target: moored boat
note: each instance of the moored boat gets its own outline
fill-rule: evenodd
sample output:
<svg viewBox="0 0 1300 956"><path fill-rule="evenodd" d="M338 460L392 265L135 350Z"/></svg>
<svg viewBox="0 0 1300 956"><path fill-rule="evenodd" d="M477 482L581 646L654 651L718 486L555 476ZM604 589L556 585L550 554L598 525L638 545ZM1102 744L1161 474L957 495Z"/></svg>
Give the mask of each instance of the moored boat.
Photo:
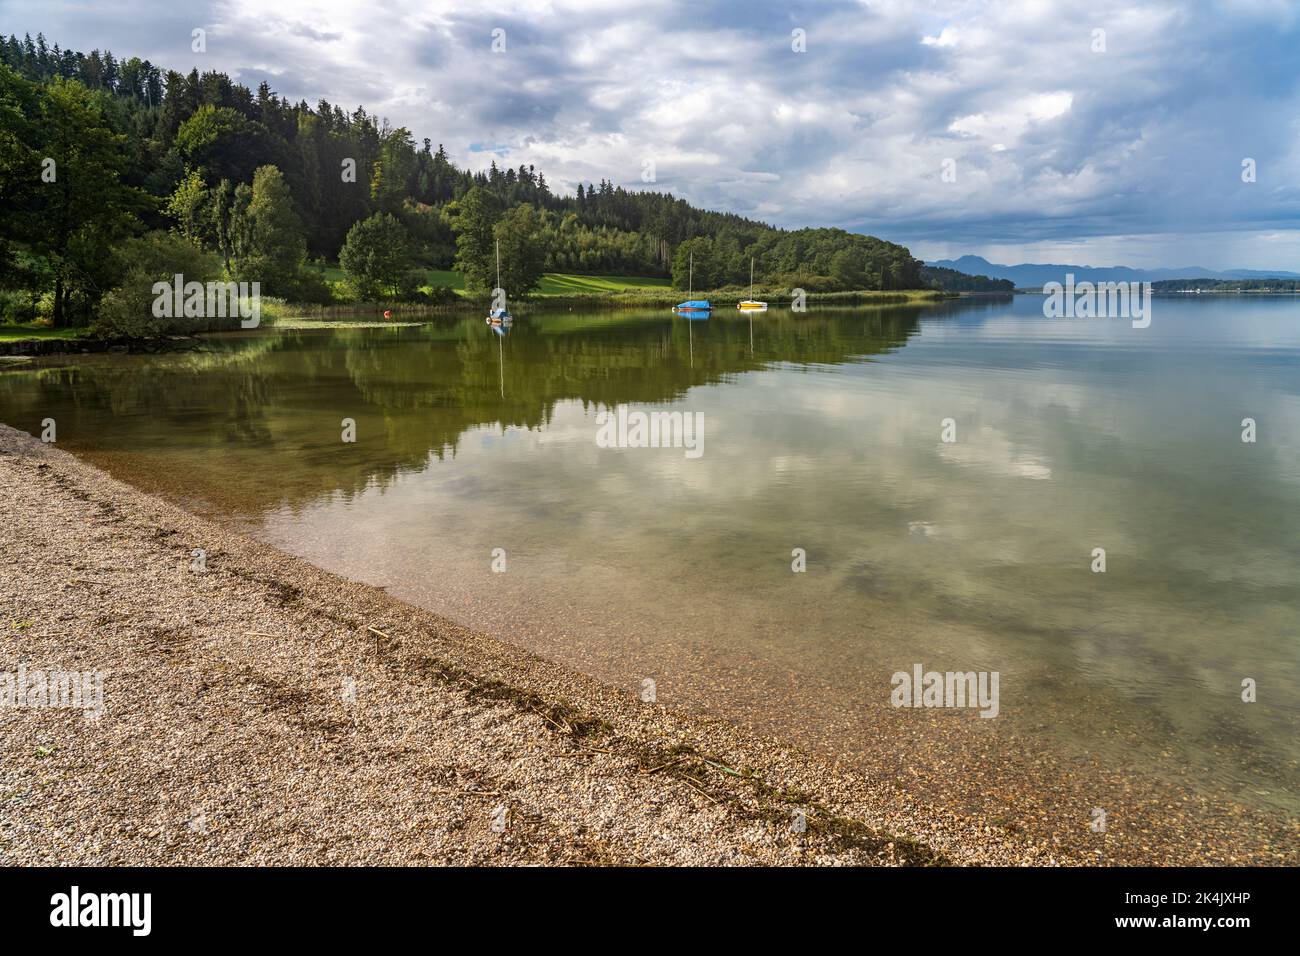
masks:
<svg viewBox="0 0 1300 956"><path fill-rule="evenodd" d="M699 300L689 299L673 307L673 312L677 314L702 315L706 317L712 310L711 303L707 300ZM688 295L693 294L693 250L689 257L688 276Z"/></svg>
<svg viewBox="0 0 1300 956"><path fill-rule="evenodd" d="M765 301L755 300L753 296L754 257L751 257L751 268L750 297L738 303L737 310L751 312L762 312L767 310L768 306Z"/></svg>
<svg viewBox="0 0 1300 956"><path fill-rule="evenodd" d="M687 300L673 307L673 311L679 314L700 313L706 313L712 310L711 303L707 300Z"/></svg>
<svg viewBox="0 0 1300 956"><path fill-rule="evenodd" d="M488 325L496 327L510 327L514 320L508 308L504 307L504 294L502 294L503 307L490 309L485 321ZM501 290L499 240L496 241L497 290Z"/></svg>

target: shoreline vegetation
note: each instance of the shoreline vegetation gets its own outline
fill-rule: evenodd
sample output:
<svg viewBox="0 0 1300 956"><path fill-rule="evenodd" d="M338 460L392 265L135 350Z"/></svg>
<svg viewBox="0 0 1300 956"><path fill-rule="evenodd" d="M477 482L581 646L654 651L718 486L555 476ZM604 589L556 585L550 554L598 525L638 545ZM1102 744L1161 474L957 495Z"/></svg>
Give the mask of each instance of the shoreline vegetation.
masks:
<svg viewBox="0 0 1300 956"><path fill-rule="evenodd" d="M394 317L452 314L476 314L486 311L492 296L458 293L455 299L435 304L392 300L358 303L273 303L267 313L273 320L291 317L353 317L371 312L393 311ZM511 309L524 312L574 308L615 309L666 308L678 304L686 292L666 286L662 288L629 287L619 290L592 292L543 293L508 300ZM903 304L930 302L957 296L939 290L920 289L891 291L855 290L805 293L808 305ZM735 304L749 291L734 286L711 290L696 290L696 296L712 299L716 314L736 311ZM788 307L794 299L789 289L755 289L775 306Z"/></svg>
<svg viewBox="0 0 1300 956"><path fill-rule="evenodd" d="M422 324L448 315L478 315L487 308L490 298L457 293L453 300L439 304L387 301L321 304L263 300L259 330L276 329L370 327ZM197 336L212 332L240 332L237 317L225 322L201 323L183 333L132 336L114 335L83 328L51 328L43 324L0 325L0 355L47 356L107 351L158 352L194 349L199 343ZM535 312L586 310L626 310L667 308L679 301L682 293L671 289L627 288L621 291L541 294L510 304L519 315ZM843 306L923 305L974 293L951 293L928 289L924 290L823 292L806 294L806 303L813 308ZM702 293L718 303L716 315L736 313L734 302L748 291L728 288ZM788 308L793 300L788 290L759 289L773 308Z"/></svg>

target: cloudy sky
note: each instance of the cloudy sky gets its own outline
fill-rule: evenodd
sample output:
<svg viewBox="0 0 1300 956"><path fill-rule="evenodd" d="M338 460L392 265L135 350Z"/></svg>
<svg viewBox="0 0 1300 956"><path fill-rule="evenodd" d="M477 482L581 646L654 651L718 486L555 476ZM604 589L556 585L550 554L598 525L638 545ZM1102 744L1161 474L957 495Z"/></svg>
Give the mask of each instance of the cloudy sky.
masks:
<svg viewBox="0 0 1300 956"><path fill-rule="evenodd" d="M903 2L899 0L672 2L668 0L557 0L530 2L232 0L0 0L0 31L43 33L52 44L146 57L167 68L223 69L251 87L265 79L283 96L364 106L439 143L462 165L535 164L559 192L604 177L629 187L667 189L694 202L788 226L833 225L906 243L925 259L977 253L993 260L1300 270L1300 1L1286 0L1115 3L1105 0ZM191 30L207 29L207 53L191 52ZM1245 159L1254 159L1256 182L1242 182ZM504 52L493 52L494 30L504 30Z"/></svg>

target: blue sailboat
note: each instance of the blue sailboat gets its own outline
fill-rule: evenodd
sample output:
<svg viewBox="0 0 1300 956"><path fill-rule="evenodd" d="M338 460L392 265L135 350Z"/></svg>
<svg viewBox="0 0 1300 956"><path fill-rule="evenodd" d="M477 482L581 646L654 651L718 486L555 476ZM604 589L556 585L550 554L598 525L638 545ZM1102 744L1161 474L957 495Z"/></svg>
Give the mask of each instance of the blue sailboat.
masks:
<svg viewBox="0 0 1300 956"><path fill-rule="evenodd" d="M708 318L712 308L709 300L699 300L689 299L672 308L674 313L685 315L692 318ZM693 294L693 250L690 254L688 270L688 295Z"/></svg>

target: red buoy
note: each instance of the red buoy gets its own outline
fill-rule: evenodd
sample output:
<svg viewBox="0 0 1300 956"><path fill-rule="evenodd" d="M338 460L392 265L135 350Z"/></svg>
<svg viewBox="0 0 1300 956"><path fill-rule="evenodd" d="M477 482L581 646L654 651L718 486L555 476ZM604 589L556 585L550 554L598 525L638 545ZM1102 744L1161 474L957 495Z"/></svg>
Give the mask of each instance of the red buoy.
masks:
<svg viewBox="0 0 1300 956"><path fill-rule="evenodd" d="M383 314L385 319L390 319L392 316L392 310L385 310Z"/></svg>

